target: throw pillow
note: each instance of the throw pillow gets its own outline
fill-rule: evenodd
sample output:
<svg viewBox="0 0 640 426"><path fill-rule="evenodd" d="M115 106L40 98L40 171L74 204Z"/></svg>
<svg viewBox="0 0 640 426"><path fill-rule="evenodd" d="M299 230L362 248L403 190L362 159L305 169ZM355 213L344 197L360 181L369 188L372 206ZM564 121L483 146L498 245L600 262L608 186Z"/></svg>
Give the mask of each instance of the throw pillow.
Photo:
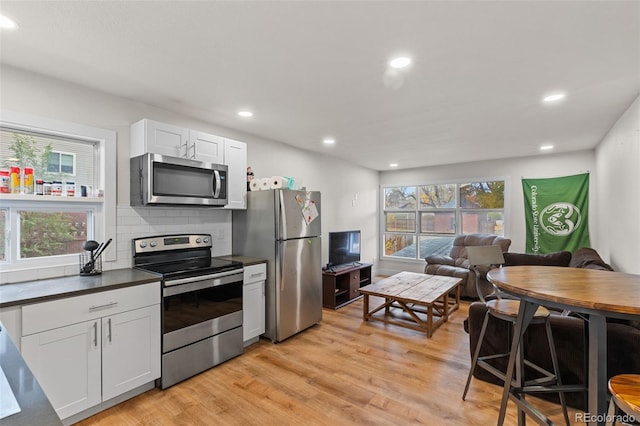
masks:
<svg viewBox="0 0 640 426"><path fill-rule="evenodd" d="M559 266L566 267L568 266L572 256L571 252L567 251L544 254L536 254L514 253L507 252L503 254L505 261L505 266L531 265L544 266Z"/></svg>

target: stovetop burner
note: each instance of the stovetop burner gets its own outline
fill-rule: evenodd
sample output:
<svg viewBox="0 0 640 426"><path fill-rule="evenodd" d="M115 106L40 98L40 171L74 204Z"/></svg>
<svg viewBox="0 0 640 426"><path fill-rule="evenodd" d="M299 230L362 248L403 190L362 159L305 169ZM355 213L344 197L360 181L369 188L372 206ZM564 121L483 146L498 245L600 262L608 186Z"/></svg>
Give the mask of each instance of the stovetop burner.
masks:
<svg viewBox="0 0 640 426"><path fill-rule="evenodd" d="M132 241L134 257L134 268L161 274L164 280L193 277L219 273L242 268L243 264L241 262L211 257L211 234L181 234L179 235L168 235L139 238Z"/></svg>
<svg viewBox="0 0 640 426"><path fill-rule="evenodd" d="M212 258L204 259L189 259L188 260L157 264L150 264L136 267L139 269L154 272L162 275L164 279L177 278L210 274L223 272L240 268L242 268L242 263L229 260Z"/></svg>

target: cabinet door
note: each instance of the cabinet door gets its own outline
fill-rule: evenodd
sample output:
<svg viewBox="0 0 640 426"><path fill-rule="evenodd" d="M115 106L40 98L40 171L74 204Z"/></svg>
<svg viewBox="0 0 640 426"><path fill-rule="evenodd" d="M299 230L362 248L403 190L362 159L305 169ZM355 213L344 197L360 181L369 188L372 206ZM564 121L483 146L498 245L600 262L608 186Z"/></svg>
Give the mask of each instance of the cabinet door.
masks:
<svg viewBox="0 0 640 426"><path fill-rule="evenodd" d="M349 299L352 299L357 297L361 294L359 293L360 283L360 270L354 270L356 271L351 271L349 274L350 279L349 286Z"/></svg>
<svg viewBox="0 0 640 426"><path fill-rule="evenodd" d="M160 336L160 304L146 307L102 318L102 341L103 345L102 356L103 360L102 397L105 402L114 397L160 377L160 361L161 357Z"/></svg>
<svg viewBox="0 0 640 426"><path fill-rule="evenodd" d="M233 209L246 209L246 201L247 185L246 180L247 158L247 149L245 143L229 139L225 139L224 152L225 163L228 167L228 203L224 208Z"/></svg>
<svg viewBox="0 0 640 426"><path fill-rule="evenodd" d="M225 164L224 159L224 139L221 137L197 131L191 130L189 133L189 144L187 150L187 158L207 162L218 164Z"/></svg>
<svg viewBox="0 0 640 426"><path fill-rule="evenodd" d="M151 120L146 120L146 137L147 148L146 152L154 153L176 157L186 157L189 133L188 129L183 128Z"/></svg>
<svg viewBox="0 0 640 426"><path fill-rule="evenodd" d="M248 283L243 285L243 341L247 341L255 337L259 336L265 332L265 292L264 294L265 281Z"/></svg>
<svg viewBox="0 0 640 426"><path fill-rule="evenodd" d="M100 320L93 320L22 337L22 355L40 384L61 420L93 406L101 402L101 352L100 348L101 336Z"/></svg>

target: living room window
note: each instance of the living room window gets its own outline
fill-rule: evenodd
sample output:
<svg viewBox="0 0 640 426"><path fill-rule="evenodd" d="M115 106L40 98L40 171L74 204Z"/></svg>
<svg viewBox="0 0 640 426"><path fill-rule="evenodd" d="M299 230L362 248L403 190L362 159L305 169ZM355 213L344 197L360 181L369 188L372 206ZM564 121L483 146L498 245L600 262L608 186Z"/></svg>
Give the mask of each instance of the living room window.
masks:
<svg viewBox="0 0 640 426"><path fill-rule="evenodd" d="M418 260L432 254L449 254L453 240L457 235L475 233L486 233L504 236L504 210L505 180L478 180L456 183L446 183L405 186L382 187L383 213L383 257L412 260Z"/></svg>
<svg viewBox="0 0 640 426"><path fill-rule="evenodd" d="M9 188L1 194L2 206L0 210L0 263L4 271L18 272L26 270L66 267L74 272L78 262L78 254L83 253L82 244L89 239L104 240L108 229L115 229L115 183L105 177L115 175L115 132L64 122L3 111L0 126L0 170L20 169L19 187L16 191L13 176ZM27 179L27 169L32 176Z"/></svg>

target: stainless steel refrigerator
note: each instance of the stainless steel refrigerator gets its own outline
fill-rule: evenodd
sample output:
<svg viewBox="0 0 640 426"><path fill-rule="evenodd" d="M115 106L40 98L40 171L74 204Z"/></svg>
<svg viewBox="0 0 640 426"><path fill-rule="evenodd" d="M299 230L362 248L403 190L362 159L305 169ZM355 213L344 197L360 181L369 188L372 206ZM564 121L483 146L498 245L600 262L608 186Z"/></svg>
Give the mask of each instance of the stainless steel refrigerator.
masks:
<svg viewBox="0 0 640 426"><path fill-rule="evenodd" d="M321 198L319 192L276 189L271 190L247 192L247 210L234 210L233 215L233 254L267 259L267 280L265 289L266 319L264 336L275 342L279 342L321 321L322 317L321 223Z"/></svg>

